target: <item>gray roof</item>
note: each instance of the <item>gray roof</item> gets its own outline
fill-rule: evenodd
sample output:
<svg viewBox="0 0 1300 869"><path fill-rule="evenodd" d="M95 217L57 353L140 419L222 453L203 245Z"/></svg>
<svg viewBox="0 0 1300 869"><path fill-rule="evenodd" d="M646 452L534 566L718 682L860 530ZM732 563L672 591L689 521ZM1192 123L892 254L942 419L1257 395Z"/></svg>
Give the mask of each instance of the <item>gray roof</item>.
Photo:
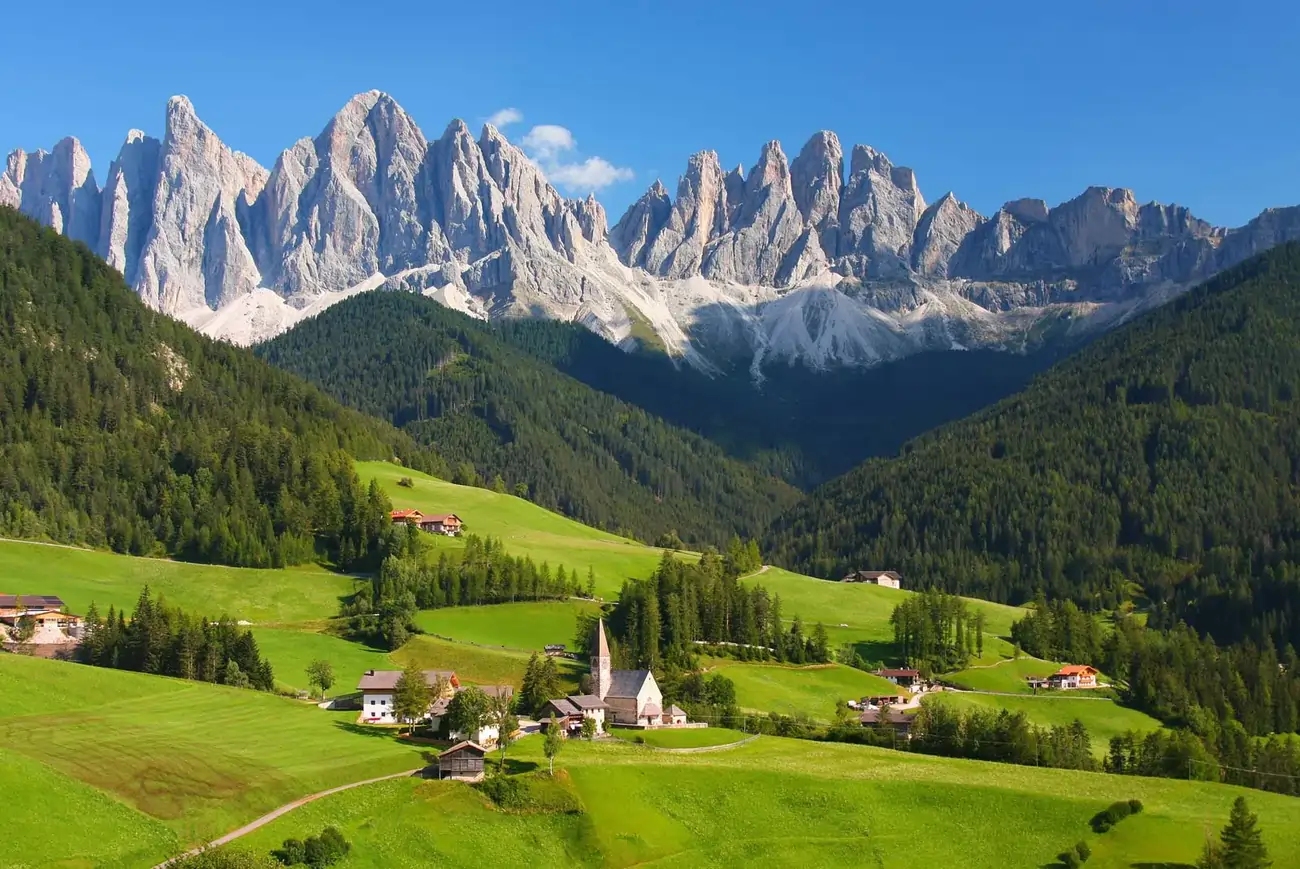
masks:
<svg viewBox="0 0 1300 869"><path fill-rule="evenodd" d="M504 696L508 698L514 696L514 687L507 685L483 685L478 687L487 697L493 697Z"/></svg>
<svg viewBox="0 0 1300 869"><path fill-rule="evenodd" d="M575 706L566 698L556 698L547 702L559 713L564 716L571 716L580 714L581 710Z"/></svg>
<svg viewBox="0 0 1300 869"><path fill-rule="evenodd" d="M390 691L395 689L403 671L397 670L388 671L370 670L363 674L357 686L357 690L364 691ZM439 677L451 681L455 676L455 671L425 670L424 673L426 681L432 687Z"/></svg>
<svg viewBox="0 0 1300 869"><path fill-rule="evenodd" d="M481 756L486 754L486 749L474 742L466 740L456 744L446 749L439 754L439 759L468 750Z"/></svg>
<svg viewBox="0 0 1300 869"><path fill-rule="evenodd" d="M576 708L582 710L606 708L606 705L600 697L595 695L570 695L565 699Z"/></svg>
<svg viewBox="0 0 1300 869"><path fill-rule="evenodd" d="M684 716L686 715L685 711L675 704L671 704L668 711L670 715L675 716Z"/></svg>
<svg viewBox="0 0 1300 869"><path fill-rule="evenodd" d="M0 608L17 608L21 606L33 609L62 609L65 605L60 597L49 595L34 595L24 594L18 595L0 594Z"/></svg>
<svg viewBox="0 0 1300 869"><path fill-rule="evenodd" d="M657 717L662 715L663 711L661 707L652 703L647 703L642 712L642 714L648 717Z"/></svg>
<svg viewBox="0 0 1300 869"><path fill-rule="evenodd" d="M635 698L644 684L650 676L650 670L611 670L611 676L609 690L605 692L605 696L623 699Z"/></svg>

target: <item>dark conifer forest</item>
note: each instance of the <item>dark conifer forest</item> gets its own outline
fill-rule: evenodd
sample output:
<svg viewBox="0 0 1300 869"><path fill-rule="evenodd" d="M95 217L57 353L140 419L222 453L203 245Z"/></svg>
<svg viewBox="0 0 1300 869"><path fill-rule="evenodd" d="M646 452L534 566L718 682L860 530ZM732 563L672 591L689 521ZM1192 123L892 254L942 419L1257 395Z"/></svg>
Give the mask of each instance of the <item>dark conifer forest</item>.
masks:
<svg viewBox="0 0 1300 869"><path fill-rule="evenodd" d="M203 338L181 323L147 309L118 273L84 247L8 209L0 209L0 536L47 539L146 555L161 555L242 566L277 566L325 557L345 567L372 557L385 522L386 501L359 484L352 458L399 459L414 467L446 474L438 458L389 425L343 407L320 390L255 358L250 352Z"/></svg>
<svg viewBox="0 0 1300 869"><path fill-rule="evenodd" d="M852 568L899 569L911 584L1020 604L1042 591L1051 599L1070 598L1087 610L1113 607L1134 596L1150 606L1152 627L1169 628L1182 620L1223 644L1247 641L1279 648L1300 646L1300 371L1300 244L1277 247L1102 338L1037 378L1025 391L973 416L910 442L896 459L873 460L817 490L776 523L766 539L769 558L816 575L832 577Z"/></svg>

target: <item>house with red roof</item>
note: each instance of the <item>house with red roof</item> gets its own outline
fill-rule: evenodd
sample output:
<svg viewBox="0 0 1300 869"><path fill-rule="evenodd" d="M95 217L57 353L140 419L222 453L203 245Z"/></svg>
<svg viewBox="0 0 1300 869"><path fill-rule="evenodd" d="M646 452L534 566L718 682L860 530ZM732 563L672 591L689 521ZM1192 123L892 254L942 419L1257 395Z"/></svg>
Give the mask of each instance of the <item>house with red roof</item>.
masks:
<svg viewBox="0 0 1300 869"><path fill-rule="evenodd" d="M1097 688L1098 670L1088 665L1066 665L1048 678L1047 683L1049 687L1067 690Z"/></svg>

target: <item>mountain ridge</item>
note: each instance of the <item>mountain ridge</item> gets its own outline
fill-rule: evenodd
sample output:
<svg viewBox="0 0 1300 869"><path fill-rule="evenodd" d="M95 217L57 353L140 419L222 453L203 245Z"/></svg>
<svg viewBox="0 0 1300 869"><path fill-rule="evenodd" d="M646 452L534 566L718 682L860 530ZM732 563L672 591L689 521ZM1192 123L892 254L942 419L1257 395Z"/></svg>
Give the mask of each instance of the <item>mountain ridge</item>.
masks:
<svg viewBox="0 0 1300 869"><path fill-rule="evenodd" d="M148 304L217 337L247 344L269 337L357 292L381 288L419 292L474 317L544 317L576 322L627 348L644 343L646 327L664 350L704 371L748 369L756 380L773 364L802 364L814 369L874 365L923 351L986 347L1019 350L1049 335L1067 339L1085 338L1163 302L1209 276L1281 241L1300 238L1300 207L1268 210L1242 228L1215 228L1179 206L1139 204L1130 190L1095 187L1053 209L1040 199L1013 200L987 218L949 194L927 203L914 171L863 144L845 148L833 132L819 131L789 161L779 141L767 142L752 168L725 170L712 150L691 156L674 195L658 180L611 226L598 200L562 198L535 162L488 123L476 139L459 119L431 140L391 96L373 90L352 97L315 138L303 138L282 153L269 170L222 142L183 96L168 101L162 140L132 129L101 190L80 143L67 137L50 152L11 152L0 178L0 204L8 204L89 245L121 272Z"/></svg>

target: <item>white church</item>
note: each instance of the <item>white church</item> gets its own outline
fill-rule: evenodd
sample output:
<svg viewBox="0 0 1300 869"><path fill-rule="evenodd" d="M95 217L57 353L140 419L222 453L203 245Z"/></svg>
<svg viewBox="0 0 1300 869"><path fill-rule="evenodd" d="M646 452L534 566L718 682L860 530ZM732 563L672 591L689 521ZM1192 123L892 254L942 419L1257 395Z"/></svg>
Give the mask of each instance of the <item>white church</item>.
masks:
<svg viewBox="0 0 1300 869"><path fill-rule="evenodd" d="M597 732L603 732L606 723L624 727L655 728L687 726L687 714L674 704L664 710L662 693L651 670L614 670L602 618L598 623L596 641L591 659L592 694L574 695L549 701L542 717L547 718L548 714L563 722L569 732L580 731L584 719L591 718L597 722Z"/></svg>

